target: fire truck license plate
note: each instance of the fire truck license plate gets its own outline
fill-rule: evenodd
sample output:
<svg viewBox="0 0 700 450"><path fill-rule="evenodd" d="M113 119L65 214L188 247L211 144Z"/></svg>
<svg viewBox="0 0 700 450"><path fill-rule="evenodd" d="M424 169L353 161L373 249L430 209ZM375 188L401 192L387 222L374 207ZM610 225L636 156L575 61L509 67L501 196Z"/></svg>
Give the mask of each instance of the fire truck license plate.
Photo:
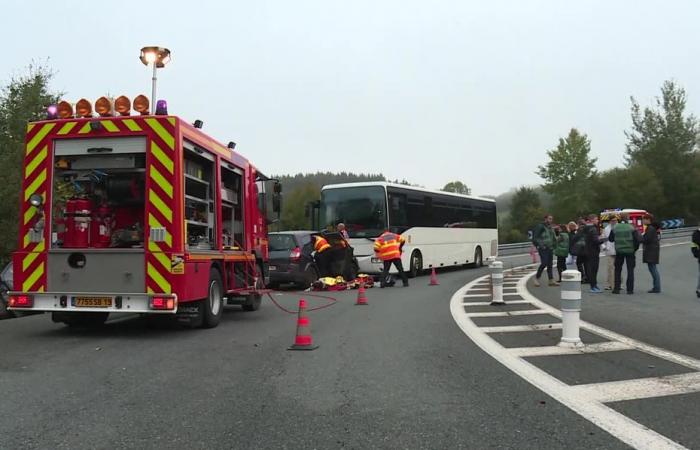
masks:
<svg viewBox="0 0 700 450"><path fill-rule="evenodd" d="M112 297L80 297L72 297L72 305L76 307L99 307L97 308L106 307L112 307Z"/></svg>

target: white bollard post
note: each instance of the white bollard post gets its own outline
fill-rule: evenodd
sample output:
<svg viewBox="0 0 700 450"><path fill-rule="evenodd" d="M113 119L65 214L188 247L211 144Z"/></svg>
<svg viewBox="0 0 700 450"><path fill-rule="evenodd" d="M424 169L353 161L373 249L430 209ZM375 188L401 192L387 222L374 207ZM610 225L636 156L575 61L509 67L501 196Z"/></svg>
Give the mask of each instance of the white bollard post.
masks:
<svg viewBox="0 0 700 450"><path fill-rule="evenodd" d="M501 305L505 304L503 297L503 263L500 261L493 261L491 264L491 276L492 294L492 298L491 305Z"/></svg>
<svg viewBox="0 0 700 450"><path fill-rule="evenodd" d="M579 329L581 305L581 273L576 270L567 270L562 273L561 293L562 331L562 337L559 345L566 347L578 347L583 345L580 336Z"/></svg>

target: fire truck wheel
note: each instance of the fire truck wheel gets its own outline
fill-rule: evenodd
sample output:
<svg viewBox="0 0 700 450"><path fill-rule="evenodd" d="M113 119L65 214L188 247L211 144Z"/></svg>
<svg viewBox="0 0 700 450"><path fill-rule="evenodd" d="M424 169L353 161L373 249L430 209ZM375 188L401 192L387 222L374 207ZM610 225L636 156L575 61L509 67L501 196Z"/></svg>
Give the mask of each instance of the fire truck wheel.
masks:
<svg viewBox="0 0 700 450"><path fill-rule="evenodd" d="M210 271L210 276L208 292L208 296L203 302L203 315L202 328L211 328L215 327L219 324L223 310L223 300L221 275L217 269L212 268Z"/></svg>
<svg viewBox="0 0 700 450"><path fill-rule="evenodd" d="M97 327L103 325L110 313L105 312L85 312L81 313L59 312L52 312L52 322L61 322L70 327Z"/></svg>
<svg viewBox="0 0 700 450"><path fill-rule="evenodd" d="M246 302L242 304L243 311L256 311L260 308L262 301L262 295L258 293L252 293L248 295ZM256 264L256 279L255 290L261 290L265 288L264 281L262 276L263 272L262 268L260 264Z"/></svg>

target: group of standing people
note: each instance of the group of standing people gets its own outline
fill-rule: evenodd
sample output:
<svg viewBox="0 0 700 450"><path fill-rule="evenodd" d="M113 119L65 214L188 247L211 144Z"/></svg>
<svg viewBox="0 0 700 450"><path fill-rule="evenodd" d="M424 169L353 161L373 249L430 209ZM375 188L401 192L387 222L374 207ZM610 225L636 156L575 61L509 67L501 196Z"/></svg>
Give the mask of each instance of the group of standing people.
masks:
<svg viewBox="0 0 700 450"><path fill-rule="evenodd" d="M545 215L543 222L536 227L533 233L533 243L539 254L540 262L535 279L535 286L541 286L540 279L546 269L550 286L557 286L561 281L562 272L567 269L568 264L575 265L582 275L582 283L589 283L591 293L600 293L604 291L598 286L598 276L601 252L607 261L607 282L604 289L616 294L621 292L623 266L627 267L626 288L627 294L634 294L634 271L636 264L636 252L643 244L643 262L647 264L652 278L652 287L648 293L661 293L660 276L658 269L660 254L659 227L651 215L644 217L645 232L641 234L629 221L629 217L624 213L617 217L613 217L600 234L598 214L592 214L575 222L555 226L552 214ZM553 259L556 255L558 279L553 277ZM697 293L700 298L700 279Z"/></svg>

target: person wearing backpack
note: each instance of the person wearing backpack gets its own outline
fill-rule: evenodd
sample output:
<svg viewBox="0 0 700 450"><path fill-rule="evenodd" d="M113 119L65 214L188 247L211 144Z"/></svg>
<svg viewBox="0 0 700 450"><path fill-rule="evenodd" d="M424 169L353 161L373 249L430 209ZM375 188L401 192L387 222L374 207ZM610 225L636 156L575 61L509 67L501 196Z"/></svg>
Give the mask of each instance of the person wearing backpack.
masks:
<svg viewBox="0 0 700 450"><path fill-rule="evenodd" d="M569 236L566 225L562 225L555 227L556 245L554 251L555 256L557 257L557 262L558 282L561 283L562 279L562 273L567 269L566 260L569 253Z"/></svg>
<svg viewBox="0 0 700 450"><path fill-rule="evenodd" d="M641 241L641 237L638 230L628 223L630 217L626 214L622 214L621 218L621 222L616 225L611 232L608 240L614 243L616 252L615 267L615 279L612 294L620 294L622 266L627 265L627 273L626 288L629 295L633 294L634 288L634 270L636 263L636 258L635 253L639 247Z"/></svg>
<svg viewBox="0 0 700 450"><path fill-rule="evenodd" d="M540 258L540 265L537 271L534 283L536 287L540 286L540 278L545 268L546 268L549 281L549 286L555 286L559 284L554 280L552 264L553 264L553 251L556 244L556 240L554 232L552 228L553 219L552 215L548 214L544 216L544 221L536 226L533 233L533 245L537 248Z"/></svg>

